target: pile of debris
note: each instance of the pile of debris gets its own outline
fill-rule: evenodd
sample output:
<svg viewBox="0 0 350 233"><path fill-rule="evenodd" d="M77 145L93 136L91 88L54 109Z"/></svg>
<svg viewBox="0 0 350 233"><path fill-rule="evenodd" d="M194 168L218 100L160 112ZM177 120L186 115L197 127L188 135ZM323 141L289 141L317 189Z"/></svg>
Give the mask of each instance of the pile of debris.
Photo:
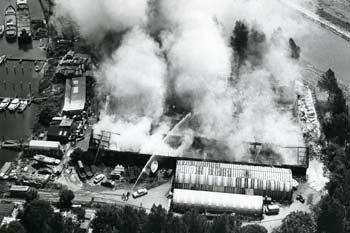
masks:
<svg viewBox="0 0 350 233"><path fill-rule="evenodd" d="M58 67L57 65L55 76L63 78L81 77L82 76L90 75L89 72L87 74L86 72L90 70L91 59L89 56L82 54L75 53L74 51L70 50L65 54L59 62Z"/></svg>
<svg viewBox="0 0 350 233"><path fill-rule="evenodd" d="M298 97L297 102L297 114L303 134L306 143L309 147L311 153L316 154L320 154L321 147L319 144L319 140L321 136L321 129L320 124L318 119L318 115L315 107L315 103L313 94L309 86L303 84L303 90Z"/></svg>

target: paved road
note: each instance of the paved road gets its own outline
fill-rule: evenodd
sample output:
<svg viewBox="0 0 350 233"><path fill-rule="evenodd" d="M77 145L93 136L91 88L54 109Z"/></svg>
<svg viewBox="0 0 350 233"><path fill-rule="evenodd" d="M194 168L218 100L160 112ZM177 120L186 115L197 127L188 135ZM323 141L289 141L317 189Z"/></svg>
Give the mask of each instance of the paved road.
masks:
<svg viewBox="0 0 350 233"><path fill-rule="evenodd" d="M143 208L147 210L151 209L153 204L157 205L161 205L168 210L169 206L169 200L167 197L168 192L171 186L171 181L154 188L148 190L148 194L144 196L134 199L130 196L129 200L125 202L121 198L123 193L126 194L129 190L122 189L106 191L94 191L84 190L74 191L75 199L74 197L74 202L90 202L93 197L94 202L99 202L112 204L123 205L129 205ZM59 192L56 190L39 190L39 194L40 198L48 201L57 202L59 199Z"/></svg>

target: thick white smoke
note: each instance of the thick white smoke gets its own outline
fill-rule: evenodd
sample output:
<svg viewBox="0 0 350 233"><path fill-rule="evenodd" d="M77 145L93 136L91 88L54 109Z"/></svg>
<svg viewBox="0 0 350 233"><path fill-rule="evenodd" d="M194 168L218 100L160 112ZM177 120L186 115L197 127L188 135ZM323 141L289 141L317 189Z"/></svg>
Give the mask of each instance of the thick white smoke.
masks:
<svg viewBox="0 0 350 233"><path fill-rule="evenodd" d="M109 31L119 32L130 28L136 25L142 25L146 23L147 20L148 0L105 0L101 1L91 0L55 0L56 6L55 13L62 16L66 15L70 17L78 24L81 34L86 37L93 40L102 38L105 33Z"/></svg>
<svg viewBox="0 0 350 233"><path fill-rule="evenodd" d="M113 55L111 59L106 60L101 66L99 74L100 82L102 86L100 91L108 90L116 103L116 107L112 109L113 113L112 115L107 111L102 113L101 120L96 127L96 129L107 129L113 132L119 133L123 136L118 137L118 145L124 145L124 149L128 150L132 149L138 151L142 146L150 135L152 124L157 124L163 113L163 108L165 99L167 71L165 62L158 45L143 29L136 27L124 35L121 45Z"/></svg>
<svg viewBox="0 0 350 233"><path fill-rule="evenodd" d="M96 128L114 131L122 134L116 140L118 145L126 145L126 149L152 151L153 145L160 144L163 134L169 130L169 124L163 121L164 103L167 96L167 90L171 89L179 97L181 102L191 108L194 115L199 120L199 128L194 132L187 131L187 139L194 134L198 134L223 141L232 149L232 155L236 158L243 157L241 149L242 141L256 141L286 145L302 145L302 134L297 124L293 122L291 112L280 110L276 102L280 97L276 90L280 87L293 87L293 81L302 79L299 65L289 57L288 39L298 33L305 33L305 24L300 21L297 15L276 0L263 1L257 0L154 0L149 2L145 0L125 1L82 1L57 0L59 9L67 12L78 24L82 33L87 37L110 31L121 31L128 29L120 46L111 59L104 62L99 72L100 83L105 86L117 102L112 114L108 112L102 113L102 117ZM249 60L241 67L240 78L233 76L234 86L229 86L228 79L235 70L231 66L234 55L229 45L231 34L236 20L244 20L249 27L253 26L266 34L261 61L258 65ZM161 47L148 35L156 33L161 43Z"/></svg>

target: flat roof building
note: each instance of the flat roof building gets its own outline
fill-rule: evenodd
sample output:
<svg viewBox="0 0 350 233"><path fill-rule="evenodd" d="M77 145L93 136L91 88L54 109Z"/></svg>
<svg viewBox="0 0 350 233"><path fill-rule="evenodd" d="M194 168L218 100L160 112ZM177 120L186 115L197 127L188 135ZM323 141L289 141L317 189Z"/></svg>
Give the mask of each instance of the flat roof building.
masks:
<svg viewBox="0 0 350 233"><path fill-rule="evenodd" d="M31 140L29 143L29 148L34 150L38 149L39 150L60 150L61 148L60 142L56 141L51 141L35 140Z"/></svg>
<svg viewBox="0 0 350 233"><path fill-rule="evenodd" d="M263 197L261 196L247 195L227 193L213 192L192 190L178 189L174 189L173 196L173 208L175 211L182 212L189 209L194 208L201 210L199 211L219 212L223 212L258 215L262 215L263 211Z"/></svg>
<svg viewBox="0 0 350 233"><path fill-rule="evenodd" d="M48 156L57 158L61 158L63 153L61 149L61 145L59 141L53 141L35 140L31 140L29 143L29 152L34 155L37 153L42 153Z"/></svg>
<svg viewBox="0 0 350 233"><path fill-rule="evenodd" d="M50 126L48 130L47 137L50 140L58 141L63 144L67 143L68 141L69 135L70 137L71 132L70 128L55 126Z"/></svg>
<svg viewBox="0 0 350 233"><path fill-rule="evenodd" d="M292 171L289 169L264 166L259 166L210 162L198 161L178 160L176 167L175 181L174 183L176 189L183 189L209 191L241 194L265 196L268 196L275 200L283 200L290 201L292 197L292 184L293 186Z"/></svg>
<svg viewBox="0 0 350 233"><path fill-rule="evenodd" d="M84 110L85 106L86 98L86 77L77 77L70 79L66 79L65 93L65 97L63 109L63 112L67 113L72 115L77 114Z"/></svg>

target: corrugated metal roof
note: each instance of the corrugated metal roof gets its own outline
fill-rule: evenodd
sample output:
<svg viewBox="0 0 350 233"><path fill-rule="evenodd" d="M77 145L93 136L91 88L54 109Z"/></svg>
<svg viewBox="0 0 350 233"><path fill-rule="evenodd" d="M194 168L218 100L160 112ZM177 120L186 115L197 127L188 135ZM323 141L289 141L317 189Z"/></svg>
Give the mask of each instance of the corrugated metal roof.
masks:
<svg viewBox="0 0 350 233"><path fill-rule="evenodd" d="M259 166L248 165L234 164L221 163L198 161L194 161L178 160L177 163L176 173L178 174L182 173L187 174L192 174L210 176L220 176L242 178L246 178L266 180L285 181L292 181L292 173L290 169L273 167Z"/></svg>
<svg viewBox="0 0 350 233"><path fill-rule="evenodd" d="M173 200L173 204L175 209L187 208L193 208L193 207L202 209L220 211L224 212L247 213L262 214L263 206L263 196L246 195L226 193L216 192L212 192L192 190L178 189L174 189Z"/></svg>

